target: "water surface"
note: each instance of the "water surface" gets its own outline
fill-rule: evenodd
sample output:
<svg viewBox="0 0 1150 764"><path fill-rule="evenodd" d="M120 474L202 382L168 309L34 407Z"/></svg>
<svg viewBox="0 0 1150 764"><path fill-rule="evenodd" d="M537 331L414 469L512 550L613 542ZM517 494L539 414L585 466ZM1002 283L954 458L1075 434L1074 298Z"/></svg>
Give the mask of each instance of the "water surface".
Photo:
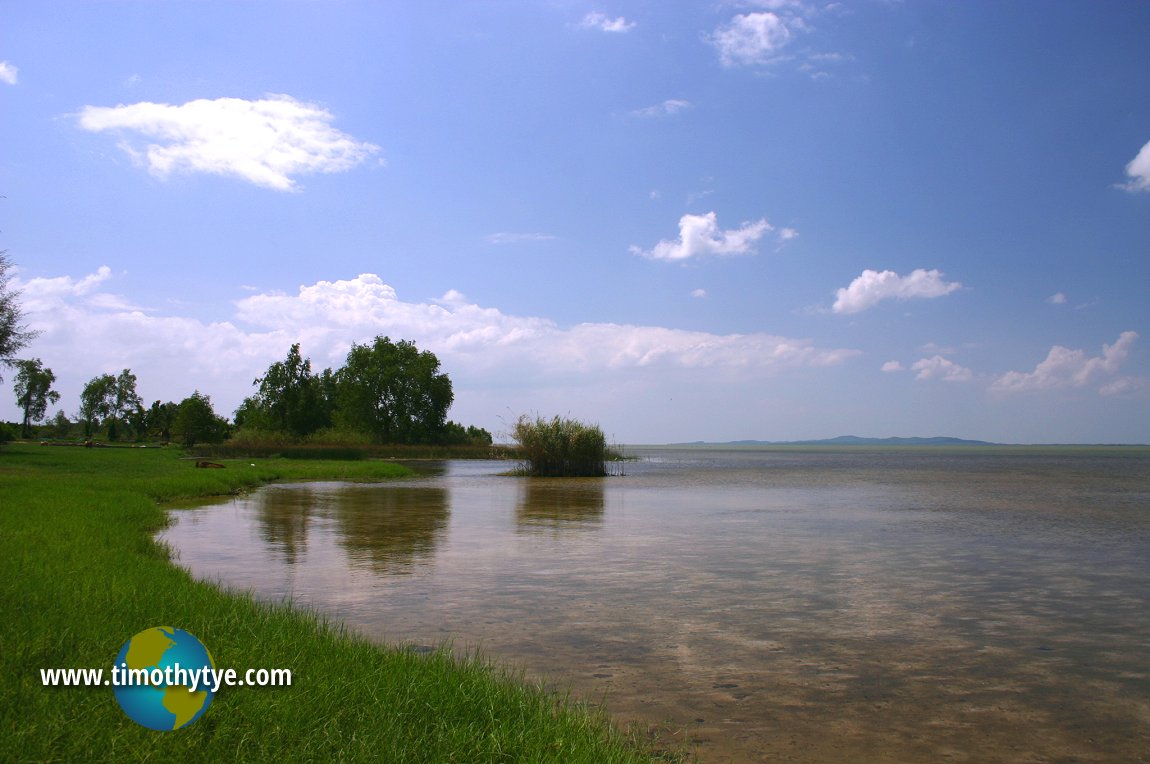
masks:
<svg viewBox="0 0 1150 764"><path fill-rule="evenodd" d="M600 703L618 717L665 739L683 741L705 761L1145 761L1150 750L1150 451L1140 450L646 448L621 478L562 480L507 477L505 462L422 462L420 477L379 485L332 483L269 486L244 497L176 514L177 522L162 535L196 576L328 612L376 638L427 648L450 640Z"/></svg>

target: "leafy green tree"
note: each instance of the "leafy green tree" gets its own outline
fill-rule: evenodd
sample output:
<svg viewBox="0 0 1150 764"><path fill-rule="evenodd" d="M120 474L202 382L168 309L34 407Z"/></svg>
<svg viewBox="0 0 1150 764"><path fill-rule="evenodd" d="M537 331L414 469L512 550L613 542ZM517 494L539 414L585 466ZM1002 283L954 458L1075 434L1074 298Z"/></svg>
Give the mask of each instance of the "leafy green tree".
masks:
<svg viewBox="0 0 1150 764"><path fill-rule="evenodd" d="M17 403L23 409L22 438L32 438L31 423L42 421L45 417L48 404L59 402L60 394L51 388L57 379L51 369L45 368L39 358L15 361L17 372L15 376L14 387Z"/></svg>
<svg viewBox="0 0 1150 764"><path fill-rule="evenodd" d="M405 340L393 343L387 336L379 336L369 345L353 344L344 364L333 376L337 424L350 429L368 432L379 443L433 443L445 429L446 414L453 401L452 384L447 375L440 372L439 359L429 351L419 351L413 343Z"/></svg>
<svg viewBox="0 0 1150 764"><path fill-rule="evenodd" d="M218 443L223 441L227 434L227 421L215 414L210 397L197 391L179 403L172 427L173 432L188 448L200 443Z"/></svg>
<svg viewBox="0 0 1150 764"><path fill-rule="evenodd" d="M439 442L448 445L489 446L493 444L493 438L490 432L485 429L474 426L464 426L453 421L448 421L445 426L439 438Z"/></svg>
<svg viewBox="0 0 1150 764"><path fill-rule="evenodd" d="M82 392L80 414L85 424L85 435L89 438L102 423L106 426L109 440L118 440L122 429L131 435L133 422L140 422L138 413L142 402L136 390L137 377L129 369L125 369L117 376L104 374L90 380Z"/></svg>
<svg viewBox="0 0 1150 764"><path fill-rule="evenodd" d="M161 440L166 442L171 440L171 430L180 406L173 402L163 403L159 400L155 400L147 412L146 419L146 428L148 432L158 436Z"/></svg>
<svg viewBox="0 0 1150 764"><path fill-rule="evenodd" d="M111 420L109 435L109 439L116 440L119 435L119 430L122 426L128 436L132 435L132 423L139 420L136 414L141 408L142 400L136 389L137 383L137 377L128 369L123 369L115 379L112 403L113 414Z"/></svg>
<svg viewBox="0 0 1150 764"><path fill-rule="evenodd" d="M115 390L117 382L116 378L110 374L103 374L90 380L85 386L81 394L81 404L79 414L84 424L84 437L91 437L103 422L113 417L116 394Z"/></svg>
<svg viewBox="0 0 1150 764"><path fill-rule="evenodd" d="M237 426L278 431L301 437L331 425L330 384L331 371L327 370L319 377L312 374L310 360L301 356L300 343L292 345L285 360L271 365L263 377L258 378L252 383L259 385L258 393L244 400L236 414Z"/></svg>
<svg viewBox="0 0 1150 764"><path fill-rule="evenodd" d="M22 323L23 317L19 302L20 292L10 287L11 276L9 274L12 265L5 252L0 252L0 366L14 366L17 362L15 357L18 352L29 344L38 333L30 330ZM0 376L0 382L4 378Z"/></svg>
<svg viewBox="0 0 1150 764"><path fill-rule="evenodd" d="M61 438L71 435L72 423L63 410L58 410L55 415L51 420L49 426L51 436Z"/></svg>

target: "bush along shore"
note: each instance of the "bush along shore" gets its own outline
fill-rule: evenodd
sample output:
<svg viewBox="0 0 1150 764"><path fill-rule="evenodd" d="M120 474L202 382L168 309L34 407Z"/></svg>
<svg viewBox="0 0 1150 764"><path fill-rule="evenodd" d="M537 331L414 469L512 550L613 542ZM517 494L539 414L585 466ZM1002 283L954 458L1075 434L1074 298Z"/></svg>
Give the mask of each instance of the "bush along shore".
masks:
<svg viewBox="0 0 1150 764"><path fill-rule="evenodd" d="M321 617L283 605L271 605L197 581L170 561L169 552L152 537L168 520L159 503L232 493L269 481L319 479L382 480L406 475L404 467L379 461L288 460L225 462L226 469L197 469L176 450L51 448L19 443L0 449L0 639L0 761L208 760L537 761L628 762L653 758L640 740L617 730L602 712L549 693L478 659L456 660L446 649L427 655L375 644ZM292 687L222 688L203 718L176 732L155 732L135 724L120 711L110 687L45 687L40 668L110 668L119 649L133 634L161 624L186 629L208 646L218 668L289 668L293 675Z"/></svg>

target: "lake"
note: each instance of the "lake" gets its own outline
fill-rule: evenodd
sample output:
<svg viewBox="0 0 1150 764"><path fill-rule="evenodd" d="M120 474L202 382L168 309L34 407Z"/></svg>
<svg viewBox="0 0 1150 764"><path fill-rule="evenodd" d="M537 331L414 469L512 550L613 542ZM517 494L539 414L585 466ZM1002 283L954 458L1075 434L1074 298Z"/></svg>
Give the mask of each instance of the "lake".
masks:
<svg viewBox="0 0 1150 764"><path fill-rule="evenodd" d="M273 486L200 508L174 511L175 523L160 535L195 576L328 613L376 639L424 650L449 642L606 707L617 720L696 753L702 761L1146 761L1150 753L1150 448L941 448L633 447L625 476L596 479L534 479L505 476L507 462L457 461L418 463L419 477L382 484L317 483Z"/></svg>

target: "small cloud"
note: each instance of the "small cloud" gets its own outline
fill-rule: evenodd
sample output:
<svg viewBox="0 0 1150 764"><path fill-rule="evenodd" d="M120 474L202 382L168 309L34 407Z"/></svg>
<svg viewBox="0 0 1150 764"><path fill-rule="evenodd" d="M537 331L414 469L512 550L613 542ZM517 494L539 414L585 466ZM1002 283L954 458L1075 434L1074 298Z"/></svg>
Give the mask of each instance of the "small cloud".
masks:
<svg viewBox="0 0 1150 764"><path fill-rule="evenodd" d="M1147 142L1141 149L1135 158L1126 165L1126 174L1131 178L1128 182L1119 186L1131 192L1144 191L1150 191L1150 142Z"/></svg>
<svg viewBox="0 0 1150 764"><path fill-rule="evenodd" d="M516 244L554 240L556 237L552 235L543 233L528 233L499 232L484 237L488 243L500 245L505 244Z"/></svg>
<svg viewBox="0 0 1150 764"><path fill-rule="evenodd" d="M235 176L259 186L282 191L298 190L292 175L343 172L355 167L379 150L379 146L359 141L329 125L335 117L323 108L281 95L253 101L235 98L201 99L176 106L146 102L112 107L85 106L77 116L80 128L93 132L112 131L138 134L153 142L134 144L126 138L119 146L161 179L177 172Z"/></svg>
<svg viewBox="0 0 1150 764"><path fill-rule="evenodd" d="M465 294L455 289L449 289L443 296L437 299L433 300L434 303L446 306L458 306L465 305L467 301Z"/></svg>
<svg viewBox="0 0 1150 764"><path fill-rule="evenodd" d="M654 200L661 198L661 192L657 189L652 189L649 193L649 199Z"/></svg>
<svg viewBox="0 0 1150 764"><path fill-rule="evenodd" d="M579 27L585 29L593 29L605 32L616 33L624 33L632 29L636 26L636 22L630 22L621 16L613 19L601 12L595 11L587 14L580 23Z"/></svg>
<svg viewBox="0 0 1150 764"><path fill-rule="evenodd" d="M881 371L885 373L891 373L905 371L905 367L898 361L892 361L885 362L881 367Z"/></svg>
<svg viewBox="0 0 1150 764"><path fill-rule="evenodd" d="M890 270L880 272L867 269L847 287L838 289L832 309L835 313L856 313L872 307L885 299L935 298L946 295L961 288L961 282L944 282L941 271L918 269L903 277Z"/></svg>
<svg viewBox="0 0 1150 764"><path fill-rule="evenodd" d="M691 298L697 298L699 299L706 298L708 294L706 290L701 288L697 288L690 293Z"/></svg>
<svg viewBox="0 0 1150 764"><path fill-rule="evenodd" d="M910 369L917 372L915 379L924 381L935 380L940 380L948 382L958 382L969 381L973 376L971 370L959 365L940 355L936 355L930 358L924 358L914 363Z"/></svg>
<svg viewBox="0 0 1150 764"><path fill-rule="evenodd" d="M716 213L712 211L703 215L684 214L679 220L679 236L677 240L662 240L648 251L633 244L630 248L630 253L657 260L678 261L705 255L731 255L754 254L756 242L773 229L766 219L743 223L738 229L719 230Z"/></svg>
<svg viewBox="0 0 1150 764"><path fill-rule="evenodd" d="M0 61L0 82L11 85L16 85L18 82L18 68L7 61Z"/></svg>
<svg viewBox="0 0 1150 764"><path fill-rule="evenodd" d="M1061 305L1066 304L1067 298L1065 294L1061 292L1058 292L1046 298L1046 302L1053 305Z"/></svg>
<svg viewBox="0 0 1150 764"><path fill-rule="evenodd" d="M690 102L682 99L669 99L657 105L635 110L630 113L634 116L643 117L660 117L673 115L685 110L691 106Z"/></svg>
<svg viewBox="0 0 1150 764"><path fill-rule="evenodd" d="M781 50L791 41L794 31L807 28L801 19L796 17L785 17L769 11L736 15L729 23L716 29L709 40L719 53L721 63L728 67L743 65L759 65L772 63L781 57Z"/></svg>
<svg viewBox="0 0 1150 764"><path fill-rule="evenodd" d="M1113 345L1104 344L1100 356L1090 357L1082 349L1071 349L1057 345L1051 348L1045 360L1039 363L1032 372L1010 371L995 380L990 389L1001 392L1030 392L1047 389L1078 388L1099 384L1098 392L1108 395L1126 391L1144 385L1144 380L1119 376L1118 372L1127 359L1130 349L1139 336L1131 330L1122 333Z"/></svg>
<svg viewBox="0 0 1150 764"><path fill-rule="evenodd" d="M923 353L927 353L941 355L950 355L955 353L956 351L954 347L941 345L933 341L929 341L918 348Z"/></svg>
<svg viewBox="0 0 1150 764"><path fill-rule="evenodd" d="M124 86L128 88L133 88L139 85L142 81L142 77L138 74L133 74L126 78L124 82Z"/></svg>
<svg viewBox="0 0 1150 764"><path fill-rule="evenodd" d="M790 228L783 228L779 230L779 238L783 241L788 241L798 237L799 233L796 229Z"/></svg>
<svg viewBox="0 0 1150 764"><path fill-rule="evenodd" d="M713 189L703 189L705 190L691 192L687 194L686 201L686 205L692 205L701 200L715 193Z"/></svg>

